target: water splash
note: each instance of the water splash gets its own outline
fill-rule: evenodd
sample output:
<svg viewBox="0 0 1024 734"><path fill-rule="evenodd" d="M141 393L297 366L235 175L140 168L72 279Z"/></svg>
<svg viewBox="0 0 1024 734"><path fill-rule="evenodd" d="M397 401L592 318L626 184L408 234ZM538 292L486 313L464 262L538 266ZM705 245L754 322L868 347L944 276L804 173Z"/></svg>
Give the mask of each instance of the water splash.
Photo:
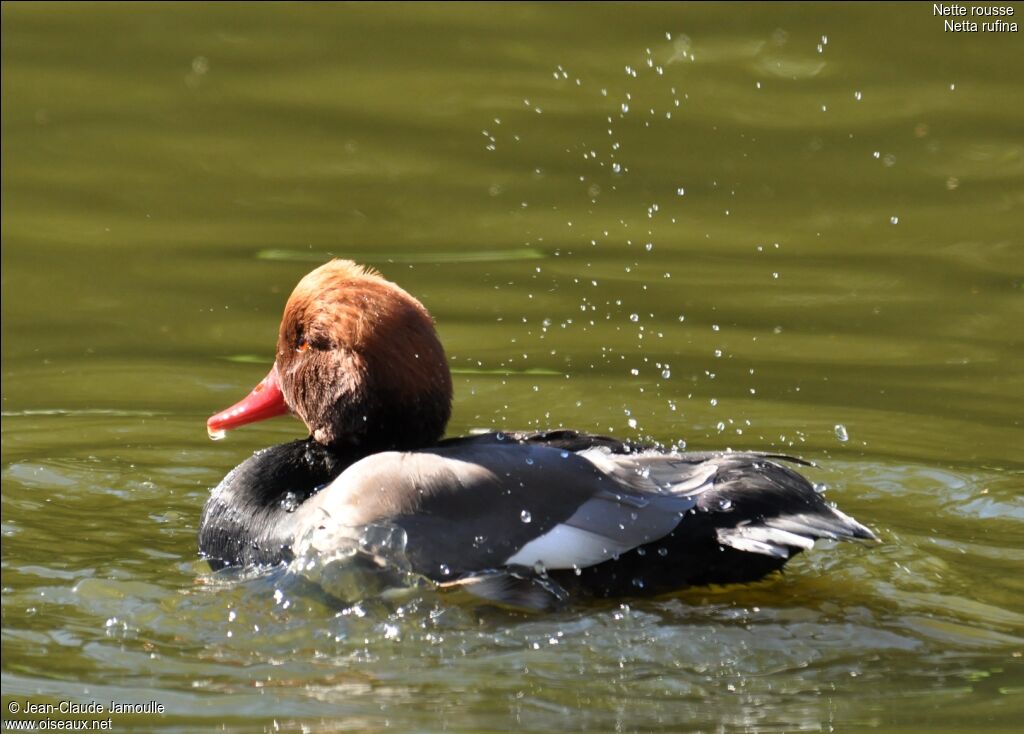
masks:
<svg viewBox="0 0 1024 734"><path fill-rule="evenodd" d="M347 603L379 597L395 590L406 590L430 586L430 582L413 572L406 555L407 535L403 529L393 524L379 523L352 528L327 520L300 538L295 545L295 558L289 566L289 570L316 585L331 597Z"/></svg>

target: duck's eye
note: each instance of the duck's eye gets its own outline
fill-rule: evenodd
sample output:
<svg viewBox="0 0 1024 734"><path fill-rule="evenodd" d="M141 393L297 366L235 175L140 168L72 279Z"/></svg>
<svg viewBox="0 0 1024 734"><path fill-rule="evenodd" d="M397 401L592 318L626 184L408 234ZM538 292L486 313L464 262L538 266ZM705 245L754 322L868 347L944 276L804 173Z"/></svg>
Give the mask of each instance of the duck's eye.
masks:
<svg viewBox="0 0 1024 734"><path fill-rule="evenodd" d="M301 353L306 351L309 349L310 345L306 338L302 338L299 342L296 347L296 351Z"/></svg>

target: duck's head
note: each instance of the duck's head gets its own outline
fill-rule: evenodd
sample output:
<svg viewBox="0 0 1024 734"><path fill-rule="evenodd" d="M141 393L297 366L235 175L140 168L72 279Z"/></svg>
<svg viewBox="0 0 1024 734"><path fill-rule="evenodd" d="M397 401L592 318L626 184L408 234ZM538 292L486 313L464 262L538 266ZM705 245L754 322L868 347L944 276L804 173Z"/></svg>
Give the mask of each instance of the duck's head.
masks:
<svg viewBox="0 0 1024 734"><path fill-rule="evenodd" d="M429 446L443 435L451 411L452 383L445 355L429 313L419 301L375 271L345 260L333 260L307 274L297 285L286 303L278 337L276 362L268 374L245 399L208 419L208 430L212 437L239 426L289 412L301 418L316 441L327 446L359 446L366 450L401 449Z"/></svg>

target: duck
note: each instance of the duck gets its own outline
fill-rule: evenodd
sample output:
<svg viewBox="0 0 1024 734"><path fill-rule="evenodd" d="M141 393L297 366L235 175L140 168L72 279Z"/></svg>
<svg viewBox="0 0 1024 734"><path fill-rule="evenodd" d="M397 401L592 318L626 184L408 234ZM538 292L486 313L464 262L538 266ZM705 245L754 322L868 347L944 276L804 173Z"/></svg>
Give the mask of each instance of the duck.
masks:
<svg viewBox="0 0 1024 734"><path fill-rule="evenodd" d="M420 301L372 268L335 258L302 277L284 306L273 367L244 399L207 419L207 430L214 439L247 424L290 413L308 428L309 437L259 450L239 464L213 489L200 517L199 554L213 569L269 567L293 562L298 544L329 523L334 528L388 527L400 535L402 560L414 574L442 588L458 588L497 605L548 611L581 598L648 596L708 585L749 583L764 579L820 539L874 541L875 533L831 505L795 467L808 463L793 456L751 451L682 451L573 430L509 431L443 438L452 412L453 384L447 358L430 313Z"/></svg>

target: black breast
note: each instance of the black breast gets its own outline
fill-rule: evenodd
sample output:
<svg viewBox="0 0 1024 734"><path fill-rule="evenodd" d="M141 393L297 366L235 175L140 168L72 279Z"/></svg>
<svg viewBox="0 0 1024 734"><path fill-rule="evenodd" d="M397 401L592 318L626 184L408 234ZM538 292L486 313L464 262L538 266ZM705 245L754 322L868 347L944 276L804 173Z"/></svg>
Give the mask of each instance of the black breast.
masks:
<svg viewBox="0 0 1024 734"><path fill-rule="evenodd" d="M271 565L290 560L294 531L293 512L302 503L335 478L360 455L349 456L342 451L328 449L310 438L260 450L233 469L213 491L202 513L199 532L199 551L214 569L230 566Z"/></svg>

